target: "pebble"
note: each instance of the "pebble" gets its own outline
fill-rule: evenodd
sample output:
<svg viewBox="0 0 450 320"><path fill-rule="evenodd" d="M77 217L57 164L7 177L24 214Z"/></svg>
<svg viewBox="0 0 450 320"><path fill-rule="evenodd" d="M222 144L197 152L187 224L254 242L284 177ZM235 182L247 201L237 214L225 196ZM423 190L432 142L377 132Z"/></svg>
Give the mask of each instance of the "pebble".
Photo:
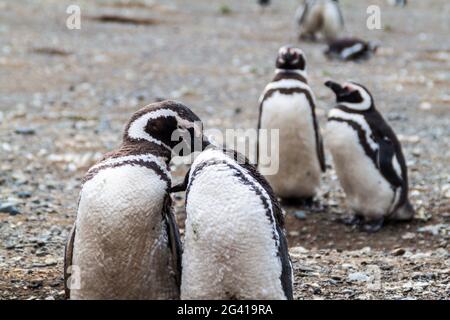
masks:
<svg viewBox="0 0 450 320"><path fill-rule="evenodd" d="M416 236L416 234L409 232L408 232L402 235L402 237L403 240L410 240L415 238Z"/></svg>
<svg viewBox="0 0 450 320"><path fill-rule="evenodd" d="M32 193L27 191L19 191L17 194L18 197L22 199L26 198L30 198L32 195Z"/></svg>
<svg viewBox="0 0 450 320"><path fill-rule="evenodd" d="M306 219L306 213L304 211L300 210L296 211L293 214L296 218L302 220Z"/></svg>
<svg viewBox="0 0 450 320"><path fill-rule="evenodd" d="M347 278L348 280L354 282L352 281L361 282L366 282L369 280L369 276L366 274L362 272L356 272L349 274Z"/></svg>
<svg viewBox="0 0 450 320"><path fill-rule="evenodd" d="M0 203L0 212L3 213L7 213L13 216L17 215L21 213L14 204L6 202L7 203Z"/></svg>
<svg viewBox="0 0 450 320"><path fill-rule="evenodd" d="M435 236L439 235L441 233L441 229L442 231L447 230L447 232L448 234L449 226L448 224L438 224L434 225L430 225L423 227L418 228L417 231L423 233L427 233L431 234Z"/></svg>
<svg viewBox="0 0 450 320"><path fill-rule="evenodd" d="M405 249L401 248L398 248L392 251L391 252L392 255L395 256L401 256L405 254Z"/></svg>
<svg viewBox="0 0 450 320"><path fill-rule="evenodd" d="M35 129L23 127L19 127L15 129L15 133L17 134L26 135L34 135L36 133Z"/></svg>

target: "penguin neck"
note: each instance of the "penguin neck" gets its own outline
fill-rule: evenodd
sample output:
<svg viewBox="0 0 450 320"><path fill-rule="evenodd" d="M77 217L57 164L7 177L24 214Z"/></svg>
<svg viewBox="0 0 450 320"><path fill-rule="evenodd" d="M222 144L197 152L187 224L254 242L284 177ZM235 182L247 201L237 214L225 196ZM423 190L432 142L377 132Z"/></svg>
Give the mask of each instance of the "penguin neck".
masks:
<svg viewBox="0 0 450 320"><path fill-rule="evenodd" d="M277 68L275 71L275 77L273 81L277 81L281 79L290 78L294 78L307 84L307 74L306 70L294 69L285 69Z"/></svg>
<svg viewBox="0 0 450 320"><path fill-rule="evenodd" d="M156 157L163 163L164 163L167 167L172 157L172 151L166 147L152 142L146 141L131 141L125 140L119 150L117 154L120 155L141 155L150 154Z"/></svg>

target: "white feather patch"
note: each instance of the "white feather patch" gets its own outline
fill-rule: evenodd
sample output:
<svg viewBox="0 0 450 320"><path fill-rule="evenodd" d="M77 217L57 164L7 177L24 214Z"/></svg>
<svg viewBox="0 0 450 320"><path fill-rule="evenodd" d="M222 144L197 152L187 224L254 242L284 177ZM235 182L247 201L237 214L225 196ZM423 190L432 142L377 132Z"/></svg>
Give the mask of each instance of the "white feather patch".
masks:
<svg viewBox="0 0 450 320"><path fill-rule="evenodd" d="M273 210L272 203L271 199L266 190L261 186L259 182L252 177L247 171L240 166L232 159L223 153L223 151L219 150L210 149L203 152L197 157L192 165L192 169L190 170L190 174L189 179L192 179L192 174L195 170L194 168L201 163L212 159L216 159L224 162L230 165L235 169L240 172L257 188L258 188L262 195L266 200L268 204L272 217L273 221L276 221ZM279 247L279 237L276 229L275 224L272 225L275 238L276 246Z"/></svg>

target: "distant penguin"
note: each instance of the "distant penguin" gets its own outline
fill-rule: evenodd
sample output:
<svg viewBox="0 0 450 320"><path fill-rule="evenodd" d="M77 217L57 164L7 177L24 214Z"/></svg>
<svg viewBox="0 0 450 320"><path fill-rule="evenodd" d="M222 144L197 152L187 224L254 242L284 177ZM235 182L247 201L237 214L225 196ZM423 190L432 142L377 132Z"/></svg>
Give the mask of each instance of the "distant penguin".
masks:
<svg viewBox="0 0 450 320"><path fill-rule="evenodd" d="M388 0L388 3L393 6L399 6L403 7L407 5L407 0Z"/></svg>
<svg viewBox="0 0 450 320"><path fill-rule="evenodd" d="M329 112L325 138L327 146L331 152L336 172L345 193L349 205L355 214L353 222L362 222L364 227L368 231L377 231L385 220L411 220L414 215L414 210L408 199L408 181L407 168L400 144L394 132L375 107L372 95L364 86L353 82L346 83L342 85L328 80L325 84L335 93L337 105Z"/></svg>
<svg viewBox="0 0 450 320"><path fill-rule="evenodd" d="M171 177L168 164L174 154L175 146L183 147L179 154L184 155L192 151L192 146L202 135L198 117L187 107L174 101L166 101L159 103L153 103L136 112L129 121L125 129L122 146L117 150L108 154L97 164L90 168L84 179L79 199L77 217L66 247L64 272L67 297L71 299L178 299L181 274L181 243L174 215L171 209L171 199L169 193L171 186ZM175 130L192 140L173 141L172 135ZM71 286L73 280L77 283L77 287Z"/></svg>
<svg viewBox="0 0 450 320"><path fill-rule="evenodd" d="M284 217L279 204L268 183L248 161L245 157L235 151L210 148L198 155L191 167L187 177L186 206L186 221L181 292L181 299L293 299L292 267L288 251L287 241L284 232Z"/></svg>
<svg viewBox="0 0 450 320"><path fill-rule="evenodd" d="M271 1L269 0L259 0L257 1L260 6L262 7L266 7L270 5Z"/></svg>
<svg viewBox="0 0 450 320"><path fill-rule="evenodd" d="M378 45L371 41L367 42L360 39L354 38L341 38L329 42L327 49L324 53L328 58L333 59L337 59L345 61L352 60L359 60L368 59L377 51Z"/></svg>
<svg viewBox="0 0 450 320"><path fill-rule="evenodd" d="M285 46L279 49L276 65L275 77L266 87L260 99L257 154L258 168L265 176L278 196L286 200L306 200L310 204L320 183L321 172L325 170L325 161L322 140L319 126L315 112L315 97L307 82L306 63L305 56L300 49L289 46ZM279 129L279 143L269 143L261 138L263 133L260 129ZM278 171L274 174L265 174L268 165L262 157L268 155L274 155L279 157L273 157L269 160L278 161Z"/></svg>
<svg viewBox="0 0 450 320"><path fill-rule="evenodd" d="M319 33L327 40L331 40L337 38L344 28L344 20L337 0L305 0L303 6L298 7L296 14L296 20L300 27L299 36L301 40L316 40Z"/></svg>

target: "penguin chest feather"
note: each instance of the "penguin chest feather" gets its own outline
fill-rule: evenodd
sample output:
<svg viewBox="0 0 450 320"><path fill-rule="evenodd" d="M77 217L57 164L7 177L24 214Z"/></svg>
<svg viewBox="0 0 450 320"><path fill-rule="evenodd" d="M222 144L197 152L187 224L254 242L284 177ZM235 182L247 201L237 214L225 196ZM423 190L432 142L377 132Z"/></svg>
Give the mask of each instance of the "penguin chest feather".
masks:
<svg viewBox="0 0 450 320"><path fill-rule="evenodd" d="M185 240L181 294L181 299L286 299L280 280L282 268L278 250L279 235L270 212L271 203L267 202L266 196L237 171L232 169L224 163L207 166L202 169L189 186L186 209L187 215L185 234Z"/></svg>
<svg viewBox="0 0 450 320"><path fill-rule="evenodd" d="M168 249L168 237L166 227L162 219L162 210L168 183L151 169L142 166L130 165L122 165L101 170L91 179L85 183L81 192L76 224L76 234L73 255L73 262L80 270L81 289L71 291L71 298L108 299L118 298L141 299L175 298L177 289L173 280L174 270L169 270L171 257Z"/></svg>
<svg viewBox="0 0 450 320"><path fill-rule="evenodd" d="M311 107L305 95L301 93L295 93L288 95L277 92L264 101L261 118L261 129L279 129L279 141L271 142L269 146L264 141L260 141L260 146L261 154L267 155L271 155L271 160L275 161L279 171L275 174L266 176L274 189L275 193L282 197L306 197L313 196L320 182L320 165L317 157L315 131L313 122L314 120Z"/></svg>
<svg viewBox="0 0 450 320"><path fill-rule="evenodd" d="M335 121L334 120L327 122L326 133L326 143L332 155L336 173L344 190L350 206L353 210L369 219L376 219L382 217L387 214L394 199L394 192L387 180L381 174L370 157L366 154L358 136L358 132L346 122Z"/></svg>

